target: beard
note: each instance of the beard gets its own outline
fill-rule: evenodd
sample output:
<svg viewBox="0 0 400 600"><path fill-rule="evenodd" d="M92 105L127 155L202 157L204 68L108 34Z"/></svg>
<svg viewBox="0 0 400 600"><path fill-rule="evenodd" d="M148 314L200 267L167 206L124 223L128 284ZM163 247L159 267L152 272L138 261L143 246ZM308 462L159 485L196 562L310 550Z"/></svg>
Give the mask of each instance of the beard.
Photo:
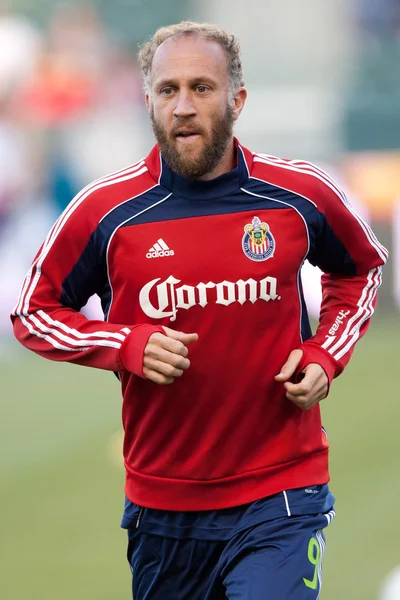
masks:
<svg viewBox="0 0 400 600"><path fill-rule="evenodd" d="M165 129L155 118L153 107L151 108L150 115L153 131L163 157L170 169L177 174L189 180L196 180L213 171L222 159L233 136L233 128L234 124L233 111L230 105L227 105L224 114L221 119L218 115L213 117L210 139L205 138L204 131L196 128L201 134L205 142L201 150L194 153L189 149L183 148L179 149L179 143L173 133L168 134ZM190 119L180 119L175 127L194 127Z"/></svg>

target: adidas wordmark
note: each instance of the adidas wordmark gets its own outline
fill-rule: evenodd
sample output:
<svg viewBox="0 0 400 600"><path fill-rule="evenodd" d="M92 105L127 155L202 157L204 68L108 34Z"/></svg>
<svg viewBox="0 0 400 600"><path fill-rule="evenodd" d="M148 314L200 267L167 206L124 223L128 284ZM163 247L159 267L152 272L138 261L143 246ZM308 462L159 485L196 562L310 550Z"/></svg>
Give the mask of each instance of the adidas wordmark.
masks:
<svg viewBox="0 0 400 600"><path fill-rule="evenodd" d="M174 255L174 251L169 248L162 238L159 238L155 244L151 247L146 255L146 258L154 258L165 257Z"/></svg>

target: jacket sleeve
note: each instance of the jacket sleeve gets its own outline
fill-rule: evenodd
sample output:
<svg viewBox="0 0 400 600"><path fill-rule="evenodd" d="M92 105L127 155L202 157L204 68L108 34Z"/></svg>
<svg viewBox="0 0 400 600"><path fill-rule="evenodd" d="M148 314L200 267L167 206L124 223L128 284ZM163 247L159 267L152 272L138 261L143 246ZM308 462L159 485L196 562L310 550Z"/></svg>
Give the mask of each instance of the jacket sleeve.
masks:
<svg viewBox="0 0 400 600"><path fill-rule="evenodd" d="M324 368L330 384L332 379L341 373L350 359L356 343L366 332L376 305L377 291L381 283L382 267L385 263L388 255L387 251L378 241L372 230L354 211L340 188L322 171L318 171L320 175L317 180L316 201L318 226L314 227L315 235L311 236L308 260L322 270L322 302L318 327L314 336L302 344L303 356L297 371L299 373L309 364L314 362L319 364Z"/></svg>
<svg viewBox="0 0 400 600"><path fill-rule="evenodd" d="M143 377L143 357L144 349L151 334L157 331L163 331L160 327L147 324L113 324L98 320L89 320L79 312L93 294L101 295L107 283L106 257L101 255L97 238L98 223L101 218L101 199L94 195L81 194L74 199L54 225L38 252L23 283L20 296L11 316L15 336L24 346L42 356L55 361L64 361L114 371L129 370ZM122 346L124 361L120 360Z"/></svg>

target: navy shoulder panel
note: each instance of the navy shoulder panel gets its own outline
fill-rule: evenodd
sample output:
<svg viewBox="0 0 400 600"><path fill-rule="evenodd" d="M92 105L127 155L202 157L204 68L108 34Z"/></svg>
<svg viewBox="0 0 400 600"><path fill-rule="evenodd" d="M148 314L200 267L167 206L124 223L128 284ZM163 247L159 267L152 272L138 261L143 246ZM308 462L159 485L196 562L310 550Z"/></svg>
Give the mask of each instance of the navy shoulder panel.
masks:
<svg viewBox="0 0 400 600"><path fill-rule="evenodd" d="M111 293L107 279L106 256L107 247L112 235L125 221L148 211L162 202L171 194L157 186L132 199L128 199L114 208L104 216L91 236L83 252L62 285L62 291L60 299L61 304L79 311L93 294L99 294L105 314L110 303Z"/></svg>
<svg viewBox="0 0 400 600"><path fill-rule="evenodd" d="M282 206L290 206L302 216L308 229L310 246L307 258L311 264L320 268L325 272L346 275L356 275L356 266L341 240L337 236L329 224L325 215L319 211L315 203L299 194L257 179L251 178L245 189L251 194L256 194Z"/></svg>

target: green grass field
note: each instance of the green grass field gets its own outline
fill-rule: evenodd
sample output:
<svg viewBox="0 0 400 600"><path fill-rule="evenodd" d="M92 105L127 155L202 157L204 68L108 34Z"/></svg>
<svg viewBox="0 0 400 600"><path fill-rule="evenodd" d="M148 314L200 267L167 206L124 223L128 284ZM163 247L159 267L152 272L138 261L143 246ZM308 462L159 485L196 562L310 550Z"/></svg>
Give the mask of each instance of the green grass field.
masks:
<svg viewBox="0 0 400 600"><path fill-rule="evenodd" d="M118 528L123 505L123 471L111 449L113 436L120 430L120 395L118 381L109 373L48 362L12 345L0 358L1 397L0 402L0 513L1 517L0 570L0 600L128 600L130 596L130 571L125 561L126 533ZM379 585L383 578L400 560L400 520L398 515L400 443L400 394L398 387L400 324L393 319L374 322L368 335L359 345L348 369L333 386L330 397L323 404L324 421L331 445L331 487L337 498L337 517L327 532L327 548L324 565L324 582L321 600L378 600Z"/></svg>

